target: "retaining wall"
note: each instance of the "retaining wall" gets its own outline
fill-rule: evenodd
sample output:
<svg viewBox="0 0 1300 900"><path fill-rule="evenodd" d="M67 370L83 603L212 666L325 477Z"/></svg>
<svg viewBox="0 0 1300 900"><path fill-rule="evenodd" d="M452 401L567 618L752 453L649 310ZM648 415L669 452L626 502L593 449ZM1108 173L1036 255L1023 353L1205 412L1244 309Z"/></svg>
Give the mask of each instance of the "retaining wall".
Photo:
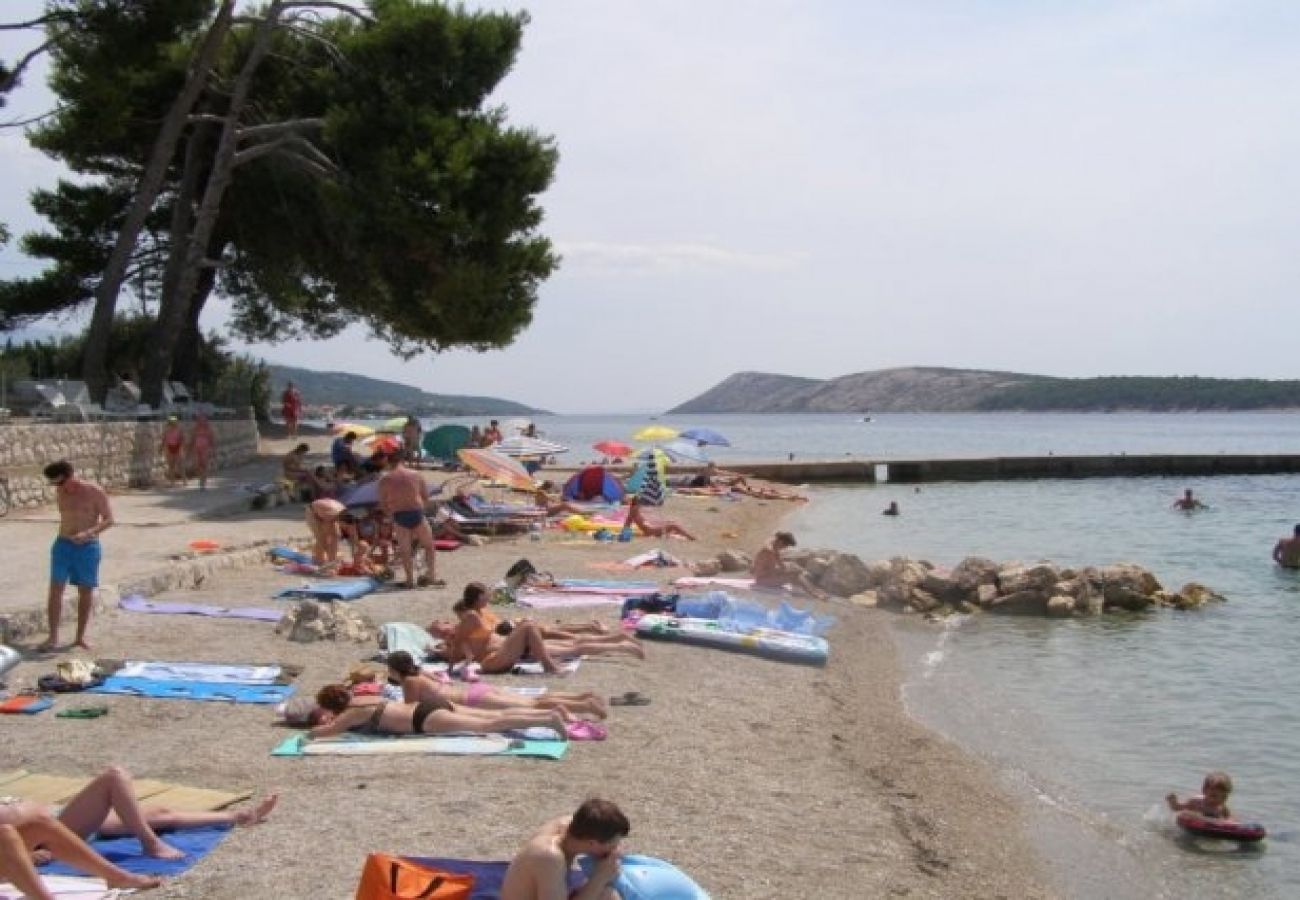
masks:
<svg viewBox="0 0 1300 900"><path fill-rule="evenodd" d="M65 458L79 475L108 489L149 486L165 478L165 462L160 445L164 422L155 421L70 424L49 423L0 426L0 476L8 480L9 504L16 509L32 509L54 502L54 490L48 486L41 472L46 464ZM212 472L243 464L258 454L258 432L255 420L250 418L210 421L217 441L210 466ZM182 423L188 438L192 423Z"/></svg>

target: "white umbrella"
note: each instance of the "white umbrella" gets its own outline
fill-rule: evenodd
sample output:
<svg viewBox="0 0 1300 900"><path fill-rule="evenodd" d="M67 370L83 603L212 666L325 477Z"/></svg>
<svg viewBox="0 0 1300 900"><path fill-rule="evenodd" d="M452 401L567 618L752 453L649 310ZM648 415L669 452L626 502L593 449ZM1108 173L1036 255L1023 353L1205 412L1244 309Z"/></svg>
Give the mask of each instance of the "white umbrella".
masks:
<svg viewBox="0 0 1300 900"><path fill-rule="evenodd" d="M701 447L689 440L678 439L661 445L661 449L676 461L686 461L700 463L708 463L710 460Z"/></svg>
<svg viewBox="0 0 1300 900"><path fill-rule="evenodd" d="M530 438L519 435L505 439L493 445L491 449L506 456L520 457L529 456L547 456L567 452L567 447L554 442L536 438Z"/></svg>

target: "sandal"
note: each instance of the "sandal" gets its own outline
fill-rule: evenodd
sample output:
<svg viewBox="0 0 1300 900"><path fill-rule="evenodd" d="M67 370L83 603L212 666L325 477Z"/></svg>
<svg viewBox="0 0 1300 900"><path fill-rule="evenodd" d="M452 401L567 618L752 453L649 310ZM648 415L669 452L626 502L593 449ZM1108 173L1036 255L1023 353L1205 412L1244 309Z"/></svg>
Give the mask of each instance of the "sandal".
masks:
<svg viewBox="0 0 1300 900"><path fill-rule="evenodd" d="M109 709L106 705L65 709L55 714L59 718L80 719L94 719L109 714Z"/></svg>
<svg viewBox="0 0 1300 900"><path fill-rule="evenodd" d="M650 698L643 695L639 692L635 691L628 691L622 695L608 698L610 706L645 706L651 703Z"/></svg>

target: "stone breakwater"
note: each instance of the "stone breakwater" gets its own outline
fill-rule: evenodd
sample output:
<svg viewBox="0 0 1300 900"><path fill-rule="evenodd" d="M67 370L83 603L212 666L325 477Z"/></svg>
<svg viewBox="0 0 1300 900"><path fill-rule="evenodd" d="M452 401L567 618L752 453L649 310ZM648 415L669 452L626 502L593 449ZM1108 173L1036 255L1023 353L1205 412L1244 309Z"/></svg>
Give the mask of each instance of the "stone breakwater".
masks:
<svg viewBox="0 0 1300 900"><path fill-rule="evenodd" d="M950 569L902 557L865 563L855 555L830 551L814 551L791 557L821 589L856 603L936 616L981 611L992 613L1062 617L1099 615L1109 611L1139 612L1155 607L1190 609L1226 599L1203 585L1192 582L1175 591L1167 591L1153 573L1132 562L1080 568L1061 567L1049 562L1028 564L969 557Z"/></svg>
<svg viewBox="0 0 1300 900"><path fill-rule="evenodd" d="M40 424L0 426L0 476L7 480L9 505L16 509L34 509L54 502L54 493L44 480L41 469L47 464L62 458L71 462L80 475L108 489L150 486L165 477L165 462L160 446L164 422L141 421L73 424ZM247 419L211 421L217 439L210 469L214 472L247 462L257 454L259 438L255 420Z"/></svg>

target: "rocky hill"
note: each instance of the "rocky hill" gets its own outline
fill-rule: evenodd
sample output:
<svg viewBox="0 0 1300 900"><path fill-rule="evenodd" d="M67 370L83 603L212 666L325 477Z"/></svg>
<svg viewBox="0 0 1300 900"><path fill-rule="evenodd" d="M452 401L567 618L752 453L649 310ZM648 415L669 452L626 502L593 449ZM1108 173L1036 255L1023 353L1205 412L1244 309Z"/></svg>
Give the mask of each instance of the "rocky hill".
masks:
<svg viewBox="0 0 1300 900"><path fill-rule="evenodd" d="M325 372L270 364L273 406L278 408L278 399L288 381L293 381L301 392L308 407L331 406L341 415L356 415L353 410L447 416L471 415L502 416L543 414L547 412L514 402L493 397L433 394L410 385L341 372Z"/></svg>
<svg viewBox="0 0 1300 900"><path fill-rule="evenodd" d="M925 367L910 367L865 372L824 380L751 372L734 374L708 391L672 409L669 413L819 413L1006 411L1180 411L1300 409L1300 381L1182 377L1109 377L1070 379L1006 372Z"/></svg>

